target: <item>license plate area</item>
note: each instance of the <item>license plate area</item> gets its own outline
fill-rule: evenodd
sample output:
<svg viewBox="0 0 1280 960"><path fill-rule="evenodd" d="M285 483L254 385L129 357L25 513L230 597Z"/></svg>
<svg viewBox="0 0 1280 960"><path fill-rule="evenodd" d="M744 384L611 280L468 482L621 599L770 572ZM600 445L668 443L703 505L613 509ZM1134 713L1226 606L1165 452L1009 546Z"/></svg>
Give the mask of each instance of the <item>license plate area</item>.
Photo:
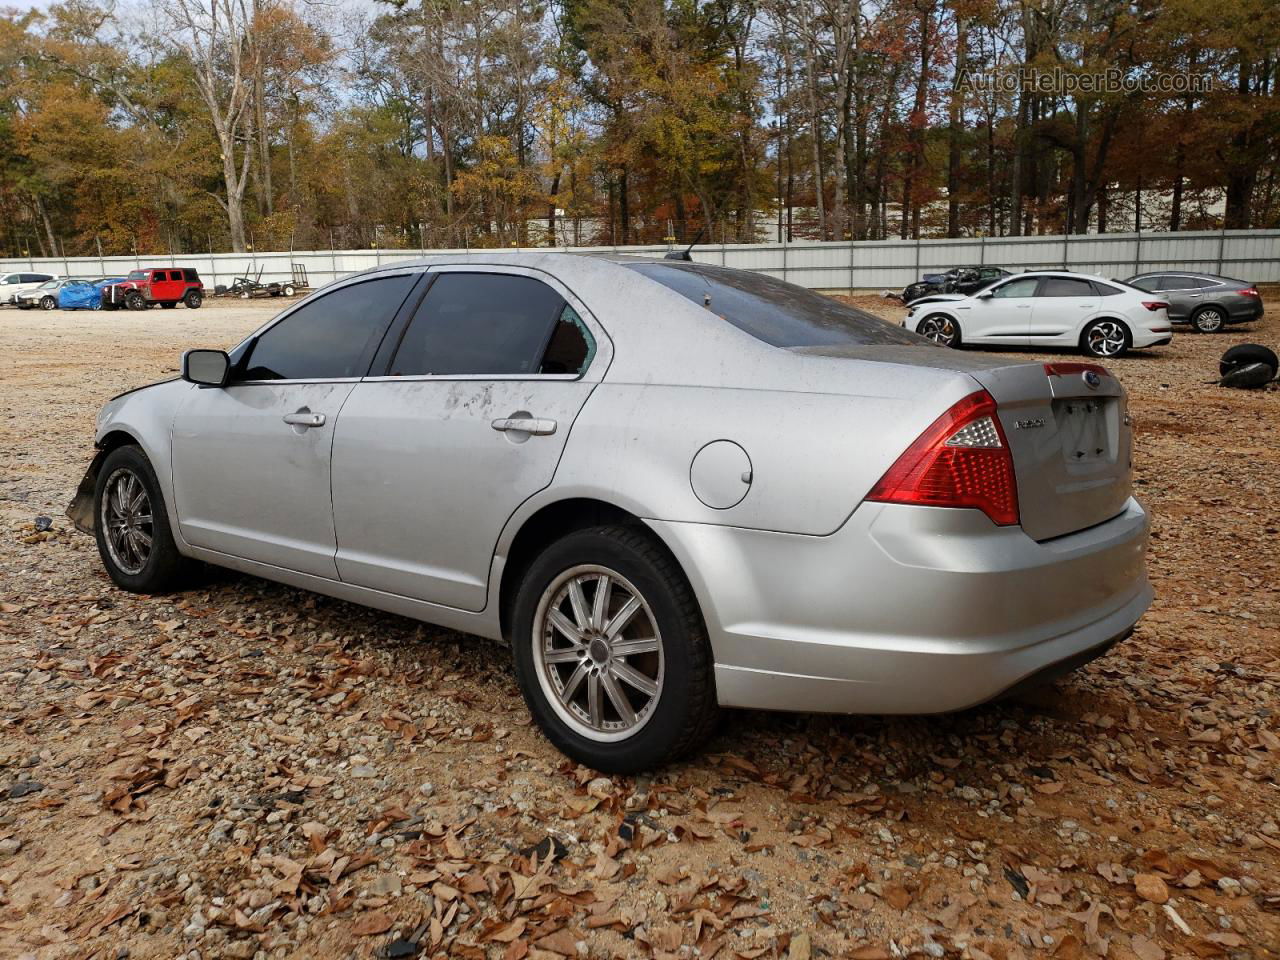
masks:
<svg viewBox="0 0 1280 960"><path fill-rule="evenodd" d="M1084 398L1058 399L1053 402L1053 410L1064 461L1069 464L1114 463L1119 439L1118 404L1115 398L1086 397Z"/></svg>

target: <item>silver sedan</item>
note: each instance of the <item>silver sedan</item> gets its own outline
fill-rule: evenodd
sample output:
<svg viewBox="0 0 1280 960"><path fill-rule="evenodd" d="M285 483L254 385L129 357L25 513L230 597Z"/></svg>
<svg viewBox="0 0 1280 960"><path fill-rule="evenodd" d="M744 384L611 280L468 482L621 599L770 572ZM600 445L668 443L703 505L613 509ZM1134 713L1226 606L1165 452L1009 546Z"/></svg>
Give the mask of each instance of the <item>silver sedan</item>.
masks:
<svg viewBox="0 0 1280 960"><path fill-rule="evenodd" d="M124 589L149 593L177 587L192 561L203 561L508 643L527 705L551 741L572 758L606 772L635 771L659 765L705 741L720 707L859 713L935 712L962 709L1090 660L1128 633L1152 600L1144 563L1149 519L1131 493L1131 435L1122 386L1100 366L1078 363L1028 364L948 350L818 294L766 276L683 261L549 253L435 258L354 275L311 294L229 351L197 349L183 355L182 376L110 400L97 417L97 454L68 513L95 536L110 577Z"/></svg>

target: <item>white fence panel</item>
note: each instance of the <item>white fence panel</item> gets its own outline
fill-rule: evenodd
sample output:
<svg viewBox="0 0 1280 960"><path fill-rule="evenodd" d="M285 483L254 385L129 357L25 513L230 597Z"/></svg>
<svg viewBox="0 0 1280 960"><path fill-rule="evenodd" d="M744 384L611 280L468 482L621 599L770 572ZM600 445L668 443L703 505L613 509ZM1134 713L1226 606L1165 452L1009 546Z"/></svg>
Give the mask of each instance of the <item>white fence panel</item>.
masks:
<svg viewBox="0 0 1280 960"><path fill-rule="evenodd" d="M693 249L694 260L767 273L810 288L834 290L861 289L900 289L923 274L961 265L998 265L1014 271L1030 268L1063 268L1123 279L1136 273L1167 269L1184 269L1223 274L1255 282L1280 283L1280 230L1159 233L906 240L701 245ZM350 250L200 254L124 257L34 258L0 260L0 272L29 271L88 277L122 275L133 269L149 266L183 266L198 269L208 288L230 283L237 276L261 277L263 281L290 279L292 263L304 266L313 287L379 265L413 260L425 254L466 252L459 250ZM572 248L574 252L607 252L660 256L674 248L662 246ZM498 249L483 251L498 258L517 249Z"/></svg>

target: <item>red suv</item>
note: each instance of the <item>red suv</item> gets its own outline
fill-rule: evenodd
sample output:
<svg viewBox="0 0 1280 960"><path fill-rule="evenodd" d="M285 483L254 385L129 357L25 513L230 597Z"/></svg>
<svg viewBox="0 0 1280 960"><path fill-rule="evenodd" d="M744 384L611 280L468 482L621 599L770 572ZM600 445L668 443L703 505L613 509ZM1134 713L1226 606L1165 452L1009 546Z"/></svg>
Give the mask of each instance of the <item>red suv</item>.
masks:
<svg viewBox="0 0 1280 960"><path fill-rule="evenodd" d="M200 308L203 301L203 285L195 268L151 268L132 271L123 281L104 288L102 295L103 306L109 309L123 306L133 310L143 310L157 303L166 308L175 308L180 301L192 309Z"/></svg>

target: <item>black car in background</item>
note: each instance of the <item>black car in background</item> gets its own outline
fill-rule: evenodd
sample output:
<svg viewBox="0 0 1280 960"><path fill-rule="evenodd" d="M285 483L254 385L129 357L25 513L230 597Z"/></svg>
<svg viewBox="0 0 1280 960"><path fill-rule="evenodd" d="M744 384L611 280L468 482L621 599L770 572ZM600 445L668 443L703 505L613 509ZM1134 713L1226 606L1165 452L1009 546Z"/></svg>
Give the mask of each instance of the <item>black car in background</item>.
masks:
<svg viewBox="0 0 1280 960"><path fill-rule="evenodd" d="M930 274L918 281L907 286L901 296L903 301L909 304L913 301L929 294L942 293L954 293L969 294L1003 277L1011 275L1009 271L993 266L978 265L954 267L942 274Z"/></svg>
<svg viewBox="0 0 1280 960"><path fill-rule="evenodd" d="M1239 280L1203 273L1180 271L1162 271L1136 275L1124 281L1127 285L1160 295L1161 299L1168 302L1168 318L1175 323L1189 323L1194 331L1208 333L1221 331L1226 324L1247 322L1260 319L1264 312L1261 296L1255 285Z"/></svg>

